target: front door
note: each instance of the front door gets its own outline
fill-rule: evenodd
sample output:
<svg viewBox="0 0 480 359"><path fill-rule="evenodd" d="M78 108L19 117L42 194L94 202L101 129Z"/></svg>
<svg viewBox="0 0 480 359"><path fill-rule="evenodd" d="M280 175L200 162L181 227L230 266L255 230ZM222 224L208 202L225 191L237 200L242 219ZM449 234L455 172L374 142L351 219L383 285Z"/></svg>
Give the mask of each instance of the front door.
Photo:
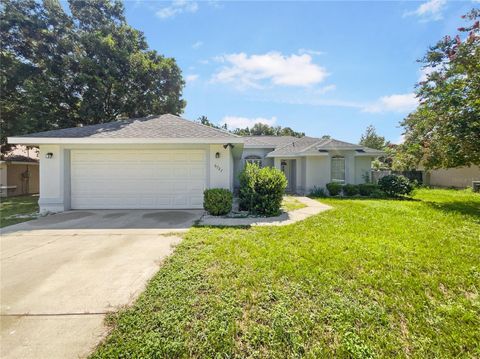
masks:
<svg viewBox="0 0 480 359"><path fill-rule="evenodd" d="M287 180L287 184L286 191L289 192L291 191L291 161L287 160L281 160L281 170L284 174Z"/></svg>

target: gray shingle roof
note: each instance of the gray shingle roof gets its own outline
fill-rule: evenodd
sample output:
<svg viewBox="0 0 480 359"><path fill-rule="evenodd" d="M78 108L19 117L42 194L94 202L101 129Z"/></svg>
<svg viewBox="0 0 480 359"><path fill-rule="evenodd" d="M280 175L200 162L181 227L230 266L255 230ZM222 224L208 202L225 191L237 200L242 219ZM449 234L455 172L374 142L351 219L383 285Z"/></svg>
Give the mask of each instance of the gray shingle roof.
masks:
<svg viewBox="0 0 480 359"><path fill-rule="evenodd" d="M238 136L225 131L193 122L171 114L167 114L159 116L151 116L143 118L116 121L100 124L41 132L26 135L21 137L63 138L238 138Z"/></svg>
<svg viewBox="0 0 480 359"><path fill-rule="evenodd" d="M252 146L258 145L259 146L270 146L274 148L278 146L283 146L293 142L294 141L299 139L292 136L244 136L244 141L245 145Z"/></svg>
<svg viewBox="0 0 480 359"><path fill-rule="evenodd" d="M289 156L299 156L311 153L317 153L322 150L328 151L329 150L335 151L336 150L360 150L365 153L370 153L374 156L381 155L383 152L363 146L328 138L320 138L304 137L284 146L279 147L268 154L268 157Z"/></svg>

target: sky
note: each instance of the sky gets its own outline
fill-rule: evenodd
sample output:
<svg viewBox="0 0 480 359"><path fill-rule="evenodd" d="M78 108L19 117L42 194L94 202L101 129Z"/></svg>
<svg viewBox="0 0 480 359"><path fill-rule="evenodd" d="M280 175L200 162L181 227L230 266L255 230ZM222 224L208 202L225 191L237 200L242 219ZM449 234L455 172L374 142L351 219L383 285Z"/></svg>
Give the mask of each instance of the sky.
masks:
<svg viewBox="0 0 480 359"><path fill-rule="evenodd" d="M187 103L183 117L194 121L203 114L216 124L227 124L229 129L250 126L257 122L290 127L311 136L329 135L341 140L357 143L368 125L374 125L378 133L393 143L401 142L402 129L398 124L417 104L414 94L415 84L424 74L418 61L428 48L446 35L455 35L457 28L465 24L460 16L479 5L479 1L457 1L433 0L420 2L412 1L293 2L285 1L278 2L188 1L125 1L126 15L128 23L145 34L149 46L165 56L175 58L186 80L183 96Z"/></svg>

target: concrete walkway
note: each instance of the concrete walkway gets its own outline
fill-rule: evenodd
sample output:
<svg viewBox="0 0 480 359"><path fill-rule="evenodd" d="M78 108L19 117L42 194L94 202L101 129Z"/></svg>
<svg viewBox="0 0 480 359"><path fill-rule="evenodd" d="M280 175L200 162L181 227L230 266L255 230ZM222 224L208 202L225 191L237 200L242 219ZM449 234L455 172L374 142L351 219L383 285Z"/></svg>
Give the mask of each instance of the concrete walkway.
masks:
<svg viewBox="0 0 480 359"><path fill-rule="evenodd" d="M147 281L157 272L161 263L182 239L174 233L186 231L201 215L203 211L71 211L4 228L0 239L1 251L1 275L0 358L82 358L87 356L106 334L104 320L106 313L116 311L119 307L130 304L143 290Z"/></svg>
<svg viewBox="0 0 480 359"><path fill-rule="evenodd" d="M199 222L199 225L212 226L283 226L292 224L332 208L332 207L307 197L295 197L296 200L306 205L306 207L285 213L275 217L257 217L235 218L212 216L207 214L203 216Z"/></svg>

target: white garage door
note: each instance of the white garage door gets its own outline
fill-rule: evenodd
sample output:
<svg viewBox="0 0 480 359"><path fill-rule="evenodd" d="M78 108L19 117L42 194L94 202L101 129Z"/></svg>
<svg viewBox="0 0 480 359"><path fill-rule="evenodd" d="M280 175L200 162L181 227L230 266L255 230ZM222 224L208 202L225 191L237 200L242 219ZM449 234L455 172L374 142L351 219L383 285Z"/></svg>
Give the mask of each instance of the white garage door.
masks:
<svg viewBox="0 0 480 359"><path fill-rule="evenodd" d="M206 185L206 152L201 150L71 150L71 209L173 209L202 208L203 202L203 191Z"/></svg>

